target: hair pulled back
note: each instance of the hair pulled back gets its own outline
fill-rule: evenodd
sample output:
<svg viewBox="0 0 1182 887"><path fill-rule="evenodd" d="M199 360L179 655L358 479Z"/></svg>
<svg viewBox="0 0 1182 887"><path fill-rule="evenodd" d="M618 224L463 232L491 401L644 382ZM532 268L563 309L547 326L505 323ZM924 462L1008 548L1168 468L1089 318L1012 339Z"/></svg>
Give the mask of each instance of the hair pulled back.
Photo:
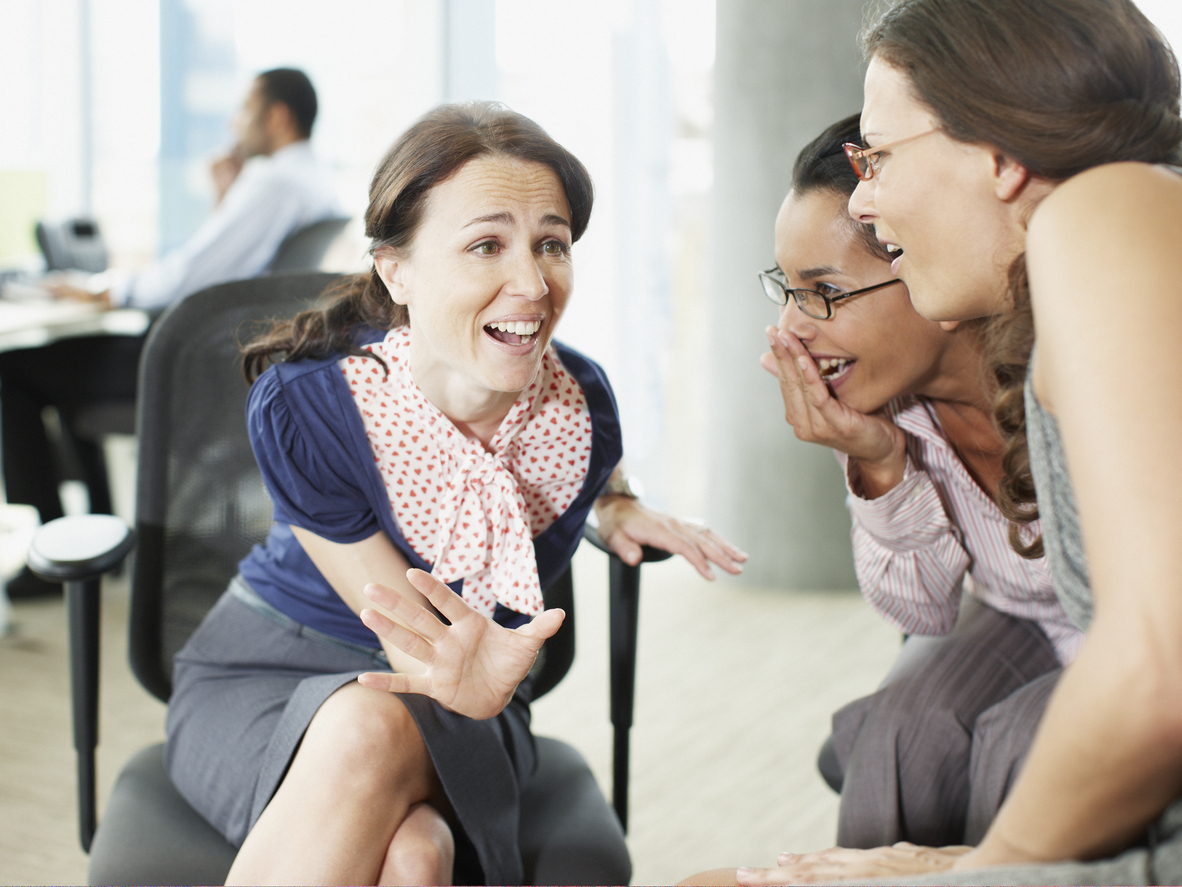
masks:
<svg viewBox="0 0 1182 887"><path fill-rule="evenodd" d="M801 149L794 163L792 174L792 189L795 196L800 197L810 193L824 191L848 199L860 183L843 148L846 143L861 144L860 119L856 113L831 125ZM890 263L892 257L876 236L872 226L859 223L843 212L843 216L857 229L868 251L877 258Z"/></svg>
<svg viewBox="0 0 1182 887"><path fill-rule="evenodd" d="M1122 161L1179 163L1181 139L1179 64L1164 37L1130 0L896 0L862 32L862 46L867 58L877 57L907 75L916 97L934 111L944 132L962 142L991 144L1022 164L1033 175L1057 182L1097 165ZM1043 554L1041 538L1025 544L1019 536L1020 526L1039 517L1027 451L1023 388L1034 336L1024 254L1016 260L1008 275L1013 311L995 320L987 337L990 367L998 385L994 417L1006 442L999 505L1011 522L1010 541L1016 551L1030 558Z"/></svg>
<svg viewBox="0 0 1182 887"><path fill-rule="evenodd" d="M496 102L476 101L439 106L422 117L397 140L379 164L372 179L365 221L371 256L379 248L407 254L421 223L430 191L477 157L500 156L544 164L552 169L562 185L570 208L572 241L578 241L587 227L593 203L593 185L589 174L580 161L548 135L536 122ZM251 383L273 362L346 354L373 357L353 340L357 328L367 326L388 331L409 322L405 307L393 302L375 266L370 272L349 276L325 293L326 304L280 323L244 348L244 374Z"/></svg>

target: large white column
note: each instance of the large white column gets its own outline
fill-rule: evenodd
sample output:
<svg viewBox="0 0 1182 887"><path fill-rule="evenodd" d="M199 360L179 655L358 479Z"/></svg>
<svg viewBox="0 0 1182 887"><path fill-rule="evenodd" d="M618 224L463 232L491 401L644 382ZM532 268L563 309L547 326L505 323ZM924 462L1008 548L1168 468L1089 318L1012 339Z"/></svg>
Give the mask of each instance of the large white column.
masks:
<svg viewBox="0 0 1182 887"><path fill-rule="evenodd" d="M751 584L798 589L855 588L844 488L837 464L829 450L797 441L786 423L776 381L758 366L759 355L768 349L763 329L777 319L777 309L762 295L755 273L773 264L773 228L776 212L789 187L792 162L799 149L829 124L860 109L863 67L857 41L865 0L722 0L717 6L717 50L715 76L714 189L710 306L711 342L708 514L712 524L752 555L743 581Z"/></svg>

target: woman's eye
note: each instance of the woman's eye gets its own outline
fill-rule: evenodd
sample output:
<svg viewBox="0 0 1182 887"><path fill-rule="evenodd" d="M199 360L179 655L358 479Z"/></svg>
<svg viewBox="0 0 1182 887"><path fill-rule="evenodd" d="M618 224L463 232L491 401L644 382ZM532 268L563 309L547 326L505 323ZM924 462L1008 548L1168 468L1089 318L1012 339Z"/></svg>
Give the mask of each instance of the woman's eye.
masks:
<svg viewBox="0 0 1182 887"><path fill-rule="evenodd" d="M817 292L827 296L831 296L839 294L841 290L827 283L818 283L814 285L813 289Z"/></svg>
<svg viewBox="0 0 1182 887"><path fill-rule="evenodd" d="M499 250L499 245L494 241L486 241L476 245L473 249L478 255L487 256L496 255Z"/></svg>
<svg viewBox="0 0 1182 887"><path fill-rule="evenodd" d="M569 251L569 247L563 242L556 240L547 240L542 245L542 251L545 255L555 257L566 255Z"/></svg>

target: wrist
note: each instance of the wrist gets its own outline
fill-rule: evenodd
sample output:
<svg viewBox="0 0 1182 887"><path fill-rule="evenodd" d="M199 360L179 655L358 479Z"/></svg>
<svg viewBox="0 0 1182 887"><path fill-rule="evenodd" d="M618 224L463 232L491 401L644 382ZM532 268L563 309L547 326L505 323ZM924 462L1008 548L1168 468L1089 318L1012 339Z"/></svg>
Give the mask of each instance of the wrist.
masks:
<svg viewBox="0 0 1182 887"><path fill-rule="evenodd" d="M643 487L637 478L620 473L616 473L611 476L599 495L600 500L611 497L618 497L635 500L640 498L643 494Z"/></svg>
<svg viewBox="0 0 1182 887"><path fill-rule="evenodd" d="M1031 864L1044 864L1054 861L1027 851L1000 836L997 828L993 828L985 835L980 844L954 862L953 869L963 871L1002 865Z"/></svg>
<svg viewBox="0 0 1182 887"><path fill-rule="evenodd" d="M905 477L907 465L906 440L901 434L888 454L883 458L870 459L851 456L849 462L849 473L851 482L855 482L859 492L867 499L879 498L894 489Z"/></svg>

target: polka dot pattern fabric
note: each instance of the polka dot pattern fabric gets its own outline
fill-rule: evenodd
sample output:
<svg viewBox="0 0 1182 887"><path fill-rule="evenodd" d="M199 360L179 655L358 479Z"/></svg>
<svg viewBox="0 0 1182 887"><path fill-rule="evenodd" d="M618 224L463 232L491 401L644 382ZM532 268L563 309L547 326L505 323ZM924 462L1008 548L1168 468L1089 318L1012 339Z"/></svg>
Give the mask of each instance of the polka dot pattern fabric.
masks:
<svg viewBox="0 0 1182 887"><path fill-rule="evenodd" d="M523 614L536 615L543 607L532 541L568 508L582 489L590 462L592 423L584 395L576 380L565 370L552 347L544 354L538 378L518 397L486 450L480 441L464 437L447 416L427 400L410 375L408 328L390 330L383 340L366 347L387 361L388 377L376 361L360 357L345 357L339 363L364 424L376 465L385 483L396 522L411 547L433 566L433 573L445 583L463 579L462 594L468 605L490 616L498 603Z"/></svg>

